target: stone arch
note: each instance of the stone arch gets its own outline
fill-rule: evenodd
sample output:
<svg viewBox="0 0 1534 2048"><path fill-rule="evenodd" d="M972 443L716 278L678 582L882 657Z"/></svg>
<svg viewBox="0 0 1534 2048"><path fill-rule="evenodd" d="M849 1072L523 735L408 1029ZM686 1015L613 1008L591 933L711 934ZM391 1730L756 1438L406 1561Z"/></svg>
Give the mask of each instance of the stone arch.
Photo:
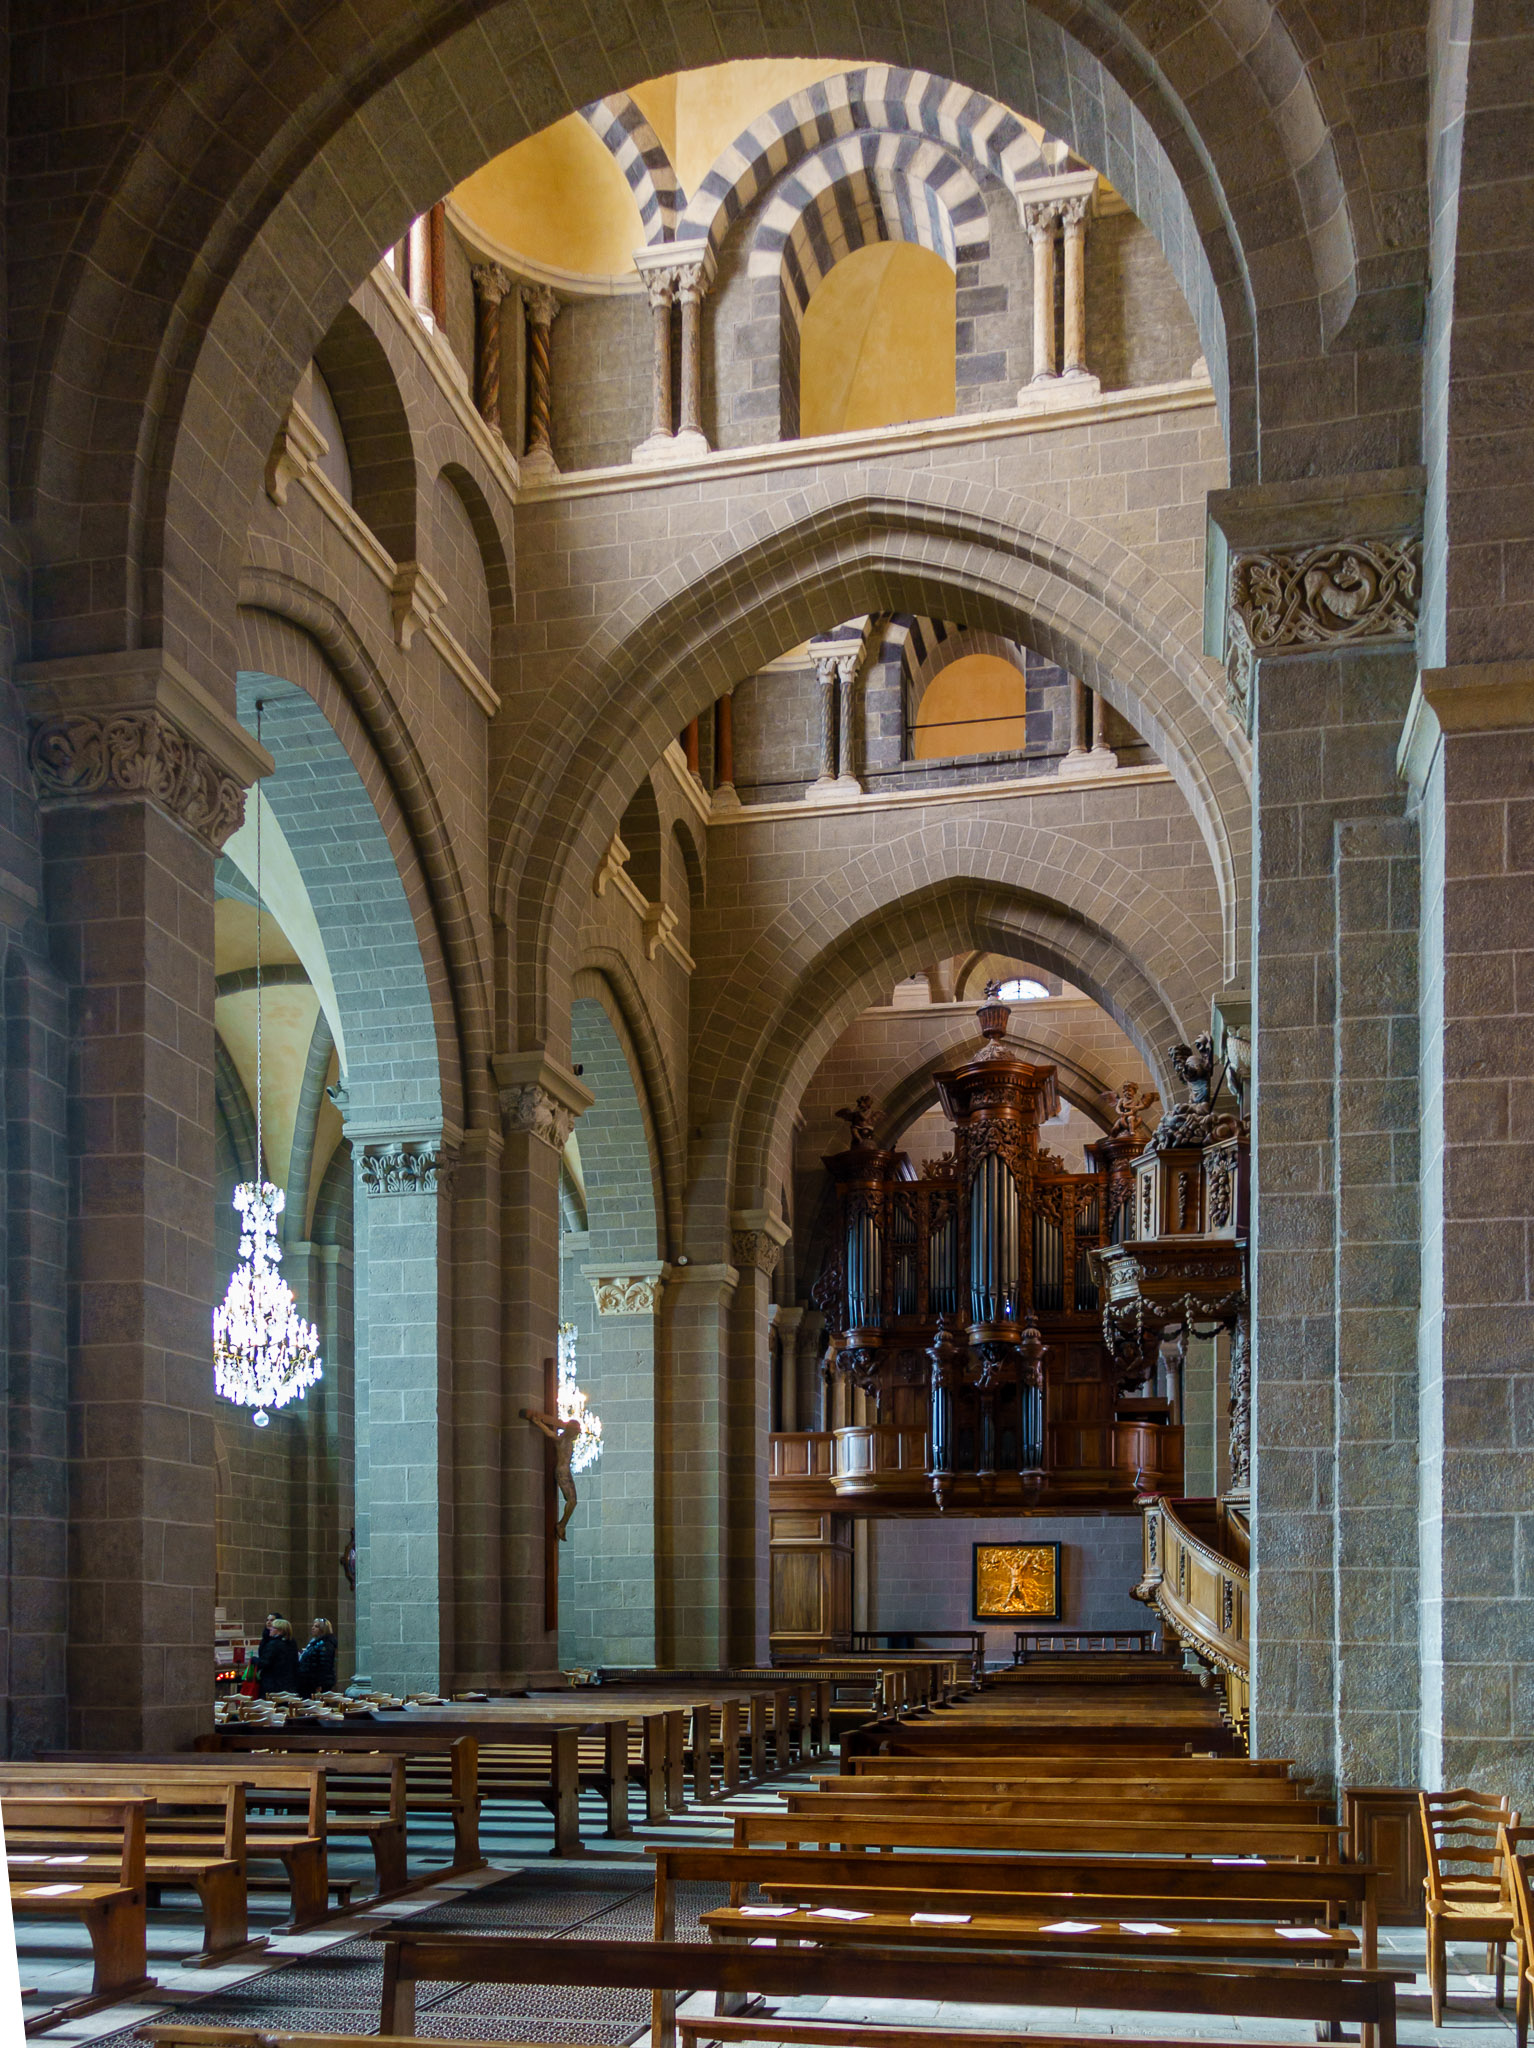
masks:
<svg viewBox="0 0 1534 2048"><path fill-rule="evenodd" d="M1232 978L1246 936L1241 911L1250 828L1243 744L1197 653L1201 624L1187 601L1119 543L1077 521L1012 494L871 470L853 487L820 485L801 491L776 520L764 517L733 555L710 543L653 578L638 605L595 634L565 672L552 724L524 736L521 783L503 781L492 792L493 829L505 851L496 894L519 926L521 1026L534 1044L555 1024L552 979L575 953L582 895L563 878L593 870L635 781L631 762L658 758L671 735L738 680L814 633L824 619L894 611L953 617L1024 643L1104 694L1165 763L1191 807L1211 858L1221 905L1227 978ZM541 810L525 801L533 789L547 793Z"/></svg>
<svg viewBox="0 0 1534 2048"><path fill-rule="evenodd" d="M377 335L355 307L344 306L314 351L314 362L323 378L343 430L350 473L352 507L395 561L413 560L418 554L417 472L413 439L405 404L388 357Z"/></svg>
<svg viewBox="0 0 1534 2048"><path fill-rule="evenodd" d="M92 632L100 645L162 644L226 697L231 605L245 525L281 410L320 338L374 262L442 192L545 120L659 67L678 68L700 56L802 55L802 30L722 12L652 20L642 53L630 38L584 40L569 87L555 83L531 106L512 81L532 75L517 53L559 33L558 8L479 0L467 10L440 0L404 18L384 0L360 0L317 78L302 28L269 0L255 0L240 19L242 62L220 34L189 35L166 68L153 107L114 160L111 185L83 208L55 272L37 277L15 371L21 416L15 486L37 569L34 658L56 652L88 568L103 591ZM1297 0L1269 9L1257 58L1243 0L1214 0L1195 35L1175 10L1133 31L1110 10L1084 16L1069 0L1039 0L964 59L969 89L998 95L1100 165L1179 265L1197 312L1223 402L1228 337L1230 442L1238 482L1257 465L1256 341L1299 331L1337 338L1365 293L1398 328L1390 267L1341 79L1332 80ZM902 65L913 56L898 15L845 33L851 59ZM80 416L77 394L110 389L117 401ZM176 539L197 534L195 573ZM1344 402L1317 396L1340 427ZM34 203L32 186L18 178L16 204ZM1302 366L1280 351L1291 382Z"/></svg>
<svg viewBox="0 0 1534 2048"><path fill-rule="evenodd" d="M695 1179L722 1175L738 1206L751 1206L756 1190L773 1184L786 1169L795 1109L807 1083L837 1037L880 990L897 964L914 953L955 952L971 933L995 951L1033 958L1083 989L1126 1031L1165 1096L1172 1085L1166 1053L1185 1028L1178 1009L1146 971L1123 936L1071 905L1024 889L967 876L955 876L892 899L859 919L850 919L781 981L781 994L764 1015L760 990L737 989L733 998L758 1005L747 1042L745 1017L720 1061L703 1161L694 1156ZM1192 1017L1201 1016L1209 991L1190 978L1180 997ZM727 1115L727 1097L733 1088L736 1103Z"/></svg>
<svg viewBox="0 0 1534 2048"><path fill-rule="evenodd" d="M437 1008L445 1116L454 1125L484 1126L498 1116L489 1076L491 999L474 936L467 884L440 799L384 673L349 612L343 592L314 562L305 565L310 582L293 576L281 551L270 561L255 561L244 571L237 621L240 665L295 676L323 710L365 782L390 844L411 905Z"/></svg>
<svg viewBox="0 0 1534 2048"><path fill-rule="evenodd" d="M572 985L575 999L590 999L600 1004L628 1062L646 1135L652 1185L651 1198L656 1224L656 1257L666 1258L680 1237L687 1150L675 1091L662 1040L628 959L612 947L586 947Z"/></svg>
<svg viewBox="0 0 1534 2048"><path fill-rule="evenodd" d="M647 246L669 241L674 234L685 198L663 142L630 94L619 90L580 109L581 115L616 160L636 201Z"/></svg>

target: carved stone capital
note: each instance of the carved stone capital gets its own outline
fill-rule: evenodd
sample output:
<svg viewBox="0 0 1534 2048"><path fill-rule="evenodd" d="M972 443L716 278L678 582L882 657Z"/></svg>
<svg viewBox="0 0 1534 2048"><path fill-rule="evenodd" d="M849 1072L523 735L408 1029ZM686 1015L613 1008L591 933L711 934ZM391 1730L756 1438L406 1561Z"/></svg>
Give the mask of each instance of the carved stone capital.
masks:
<svg viewBox="0 0 1534 2048"><path fill-rule="evenodd" d="M456 1162L453 1153L445 1148L406 1144L383 1144L364 1148L360 1169L364 1188L370 1197L438 1194L447 1192L451 1185Z"/></svg>
<svg viewBox="0 0 1534 2048"><path fill-rule="evenodd" d="M675 297L678 304L699 304L707 292L711 281L710 267L704 257L679 263L673 272Z"/></svg>
<svg viewBox="0 0 1534 2048"><path fill-rule="evenodd" d="M1052 239L1056 223L1061 218L1062 200L1052 197L1043 199L1028 199L1020 202L1020 212L1023 225L1034 244Z"/></svg>
<svg viewBox="0 0 1534 2048"><path fill-rule="evenodd" d="M574 1073L543 1052L496 1056L494 1063L503 1127L508 1136L523 1132L561 1152L568 1141L580 1116L590 1107L595 1098Z"/></svg>
<svg viewBox="0 0 1534 2048"><path fill-rule="evenodd" d="M545 284L522 284L520 290L528 321L535 327L550 328L561 309L562 303L553 288Z"/></svg>
<svg viewBox="0 0 1534 2048"><path fill-rule="evenodd" d="M739 1268L752 1268L770 1276L777 1269L784 1246L792 1234L789 1226L778 1213L764 1206L735 1211L731 1218L733 1263Z"/></svg>
<svg viewBox="0 0 1534 2048"><path fill-rule="evenodd" d="M1091 212L1093 196L1090 192L1069 196L1059 202L1059 217L1066 232L1083 228Z"/></svg>
<svg viewBox="0 0 1534 2048"><path fill-rule="evenodd" d="M638 1316L657 1313L670 1269L665 1262L648 1262L616 1270L610 1266L588 1265L582 1267L583 1274L591 1283L598 1315L604 1317Z"/></svg>
<svg viewBox="0 0 1534 2048"><path fill-rule="evenodd" d="M107 803L147 799L217 853L243 820L246 787L273 769L272 757L174 661L158 649L68 659L24 665L17 673L30 716L29 761L41 804L46 808L68 803Z"/></svg>
<svg viewBox="0 0 1534 2048"><path fill-rule="evenodd" d="M1243 550L1231 553L1228 589L1232 640L1256 656L1316 650L1368 641L1409 641L1415 636L1421 587L1422 541L1415 534L1396 537L1346 539L1303 548L1268 551Z"/></svg>
<svg viewBox="0 0 1534 2048"><path fill-rule="evenodd" d="M651 310L667 309L674 303L677 294L678 274L673 266L660 268L647 268L642 273L644 287Z"/></svg>
<svg viewBox="0 0 1534 2048"><path fill-rule="evenodd" d="M471 277L477 298L498 307L512 288L512 280L506 271L499 265L487 263L471 266Z"/></svg>

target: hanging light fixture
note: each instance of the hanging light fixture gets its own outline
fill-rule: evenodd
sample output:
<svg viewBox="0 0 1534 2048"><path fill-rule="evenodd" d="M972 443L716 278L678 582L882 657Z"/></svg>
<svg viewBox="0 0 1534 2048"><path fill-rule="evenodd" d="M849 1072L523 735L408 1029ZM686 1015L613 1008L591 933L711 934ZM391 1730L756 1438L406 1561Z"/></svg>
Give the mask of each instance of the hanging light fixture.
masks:
<svg viewBox="0 0 1534 2048"><path fill-rule="evenodd" d="M560 1322L558 1333L558 1376L557 1409L560 1421L579 1421L580 1433L575 1441L571 1457L571 1473L581 1473L596 1463L602 1452L602 1424L599 1416L589 1410L587 1393L578 1385L576 1359L577 1327L572 1321Z"/></svg>
<svg viewBox="0 0 1534 2048"><path fill-rule="evenodd" d="M317 1382L323 1374L317 1328L298 1314L295 1297L278 1270L281 1256L277 1223L286 1203L284 1190L262 1178L235 1187L232 1204L243 1220L238 1259L223 1303L213 1314L215 1390L224 1399L253 1410L253 1424L266 1428L269 1408L281 1408ZM261 1177L264 1161L262 1130L262 805L256 793L256 1145L256 1174ZM260 744L263 703L257 700L257 738Z"/></svg>

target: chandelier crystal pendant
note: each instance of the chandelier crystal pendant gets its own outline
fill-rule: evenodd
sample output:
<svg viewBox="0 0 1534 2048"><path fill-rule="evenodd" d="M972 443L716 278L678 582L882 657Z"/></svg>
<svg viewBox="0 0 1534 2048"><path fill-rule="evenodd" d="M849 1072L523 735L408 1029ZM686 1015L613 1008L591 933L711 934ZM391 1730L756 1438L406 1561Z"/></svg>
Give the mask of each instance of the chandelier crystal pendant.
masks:
<svg viewBox="0 0 1534 2048"><path fill-rule="evenodd" d="M238 1260L223 1303L213 1313L214 1379L218 1396L251 1410L255 1426L268 1426L268 1408L281 1408L315 1384L323 1375L317 1327L299 1315L294 1294L278 1270L281 1258L278 1222L287 1202L284 1191L264 1178L236 1185L232 1203L243 1219ZM256 1000L255 1153L257 1174L265 1163L262 1130L262 807L256 794ZM263 703L257 701L257 739L260 744Z"/></svg>
<svg viewBox="0 0 1534 2048"><path fill-rule="evenodd" d="M597 1462L602 1452L602 1424L599 1416L589 1410L587 1393L578 1385L576 1356L577 1328L573 1322L560 1322L558 1333L558 1375L557 1410L560 1421L579 1421L581 1431L574 1443L570 1464L572 1474L586 1471Z"/></svg>

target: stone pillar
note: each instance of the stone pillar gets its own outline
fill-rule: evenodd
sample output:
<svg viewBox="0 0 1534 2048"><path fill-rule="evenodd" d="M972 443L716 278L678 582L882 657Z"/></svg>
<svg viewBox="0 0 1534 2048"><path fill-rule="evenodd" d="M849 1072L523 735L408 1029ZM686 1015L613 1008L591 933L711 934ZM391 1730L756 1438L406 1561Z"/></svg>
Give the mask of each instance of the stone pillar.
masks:
<svg viewBox="0 0 1534 2048"><path fill-rule="evenodd" d="M1088 758L1095 771L1100 772L1118 769L1118 757L1106 738L1108 705L1100 692L1090 692L1092 745Z"/></svg>
<svg viewBox="0 0 1534 2048"><path fill-rule="evenodd" d="M527 444L521 466L523 479L536 480L559 476L551 441L551 399L550 332L561 303L552 288L542 285L522 285L520 289L527 319L528 413Z"/></svg>
<svg viewBox="0 0 1534 2048"><path fill-rule="evenodd" d="M729 1638L731 1659L766 1661L769 1655L770 1575L768 1494L770 1377L768 1330L770 1284L791 1231L777 1212L761 1206L732 1214L731 1254L740 1279L732 1300L727 1382L730 1410L728 1445L730 1526Z"/></svg>
<svg viewBox="0 0 1534 2048"><path fill-rule="evenodd" d="M716 700L714 731L714 787L712 795L713 807L717 810L739 809L739 800L734 783L733 728L733 699L729 692Z"/></svg>
<svg viewBox="0 0 1534 2048"><path fill-rule="evenodd" d="M100 1749L175 1750L211 1724L209 1676L214 1579L213 1387L213 869L217 853L242 818L245 787L272 768L271 757L168 655L146 650L35 663L18 671L31 727L30 763L42 810L47 905L54 962L69 991L68 1129L73 1192L69 1260L70 1593L67 1684L69 1744Z"/></svg>
<svg viewBox="0 0 1534 2048"><path fill-rule="evenodd" d="M632 461L641 464L665 463L676 459L672 391L672 307L677 293L678 273L669 245L658 252L649 249L636 253L635 263L641 274L652 314L652 425L650 435L632 451ZM663 260L655 262L658 253Z"/></svg>
<svg viewBox="0 0 1534 2048"><path fill-rule="evenodd" d="M561 1155L578 1119L595 1098L568 1067L540 1050L494 1057L503 1128L501 1163L503 1507L502 1532L502 1641L506 1680L548 1680L558 1671L558 1636L545 1628L544 1440L520 1414L521 1408L541 1407L544 1397L543 1361L557 1356L559 1309L559 1175Z"/></svg>
<svg viewBox="0 0 1534 2048"><path fill-rule="evenodd" d="M1093 694L1079 677L1071 676L1070 682L1071 734L1068 752L1061 758L1056 773L1063 778L1096 771L1091 759L1093 740Z"/></svg>
<svg viewBox="0 0 1534 2048"><path fill-rule="evenodd" d="M437 1135L360 1127L347 1119L354 1164L354 1342L356 1395L357 1663L375 1685L396 1692L440 1689L453 1668L451 1273L451 1199L453 1152Z"/></svg>
<svg viewBox="0 0 1534 2048"><path fill-rule="evenodd" d="M840 657L837 663L840 714L838 737L838 788L845 793L861 793L863 787L859 772L859 700L857 687L861 662L862 649L861 645Z"/></svg>
<svg viewBox="0 0 1534 2048"><path fill-rule="evenodd" d="M432 237L429 214L424 214L412 222L406 240L406 286L411 303L424 325L434 329L436 325L433 302L432 279Z"/></svg>
<svg viewBox="0 0 1534 2048"><path fill-rule="evenodd" d="M1209 508L1229 552L1210 550L1228 602L1229 672L1253 719L1256 913L1251 992L1255 1023L1252 1176L1252 1499L1254 1616L1254 1754L1293 1756L1304 1774L1328 1782L1415 1782L1400 1760L1415 1746L1416 1670L1396 1631L1415 1606L1409 1508L1414 1482L1415 1280L1405 1257L1415 1114L1408 857L1390 842L1405 806L1395 776L1395 750L1412 681L1418 544L1407 529L1421 514L1420 480L1409 472L1215 492Z"/></svg>
<svg viewBox="0 0 1534 2048"><path fill-rule="evenodd" d="M610 1260L584 1263L581 1270L595 1300L597 1339L581 1378L603 1425L603 1454L593 1474L598 1515L570 1528L589 1565L579 1612L561 1613L561 1642L574 1631L574 1662L649 1667L656 1662L656 1338L661 1302L671 1269L662 1261L617 1262Z"/></svg>
<svg viewBox="0 0 1534 2048"><path fill-rule="evenodd" d="M774 1321L782 1348L780 1429L786 1433L794 1433L800 1430L798 1376L798 1339L805 1312L802 1306L777 1305L774 1311Z"/></svg>
<svg viewBox="0 0 1534 2048"><path fill-rule="evenodd" d="M1534 1300L1526 1254L1534 1208L1529 1109L1534 1061L1534 1001L1527 964L1534 953L1534 802L1528 771L1534 734L1534 663L1507 662L1423 670L1414 692L1399 758L1414 804L1421 842L1421 1302L1417 1357L1420 1369L1421 1783L1507 1790L1519 1806L1534 1799L1528 1671L1534 1659L1534 1593L1522 1560L1531 1503L1528 1415L1534 1411Z"/></svg>
<svg viewBox="0 0 1534 2048"><path fill-rule="evenodd" d="M681 740L686 767L691 774L697 777L700 773L700 738L699 721L695 716L685 727L681 736Z"/></svg>
<svg viewBox="0 0 1534 2048"><path fill-rule="evenodd" d="M709 452L710 446L702 426L702 308L710 280L708 263L702 259L677 266L676 296L681 308L681 346L680 415L672 451L677 459L690 459Z"/></svg>
<svg viewBox="0 0 1534 2048"><path fill-rule="evenodd" d="M663 1666L721 1666L733 1660L730 1644L731 1572L730 1305L740 1275L732 1264L678 1264L664 1298L657 1380L657 1554L658 1660Z"/></svg>
<svg viewBox="0 0 1534 2048"><path fill-rule="evenodd" d="M476 407L485 423L497 434L502 434L501 397L502 336L501 321L503 300L511 289L511 280L503 269L493 263L472 266L471 274L475 303L474 386Z"/></svg>
<svg viewBox="0 0 1534 2048"><path fill-rule="evenodd" d="M508 1427L501 1345L501 1134L498 1127L467 1130L460 1145L452 1191L452 1418L454 1623L452 1676L455 1690L480 1689L499 1682L503 1674L501 1575L505 1484L501 1446Z"/></svg>
<svg viewBox="0 0 1534 2048"><path fill-rule="evenodd" d="M1022 221L1031 243L1033 287L1032 381L1034 385L1050 382L1056 377L1055 306L1055 228L1060 212L1058 200L1029 200L1022 204Z"/></svg>
<svg viewBox="0 0 1534 2048"><path fill-rule="evenodd" d="M1060 212L1064 245L1064 339L1062 376L1080 382L1088 377L1086 355L1085 230L1092 199L1090 194L1081 194L1063 201Z"/></svg>
<svg viewBox="0 0 1534 2048"><path fill-rule="evenodd" d="M820 736L819 751L820 763L815 785L825 790L835 783L838 716L838 665L835 657L823 656L816 660L816 672L820 695Z"/></svg>

